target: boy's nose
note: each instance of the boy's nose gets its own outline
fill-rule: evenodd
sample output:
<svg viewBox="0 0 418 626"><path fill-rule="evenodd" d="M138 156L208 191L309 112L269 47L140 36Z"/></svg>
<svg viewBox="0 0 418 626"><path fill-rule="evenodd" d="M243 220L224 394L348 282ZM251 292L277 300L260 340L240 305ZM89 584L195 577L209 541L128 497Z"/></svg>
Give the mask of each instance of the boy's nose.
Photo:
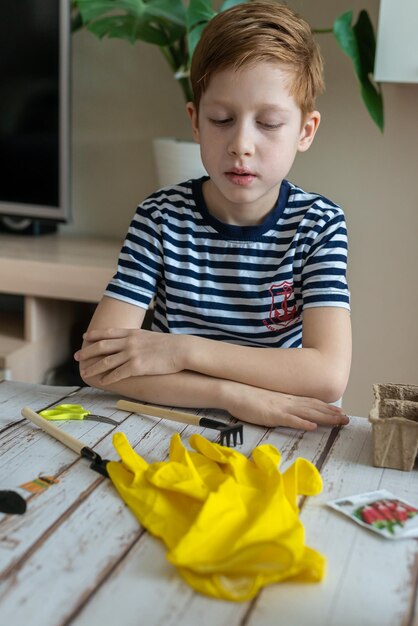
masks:
<svg viewBox="0 0 418 626"><path fill-rule="evenodd" d="M232 156L251 156L254 152L254 145L250 133L246 132L245 128L237 128L230 138L228 144L228 153Z"/></svg>

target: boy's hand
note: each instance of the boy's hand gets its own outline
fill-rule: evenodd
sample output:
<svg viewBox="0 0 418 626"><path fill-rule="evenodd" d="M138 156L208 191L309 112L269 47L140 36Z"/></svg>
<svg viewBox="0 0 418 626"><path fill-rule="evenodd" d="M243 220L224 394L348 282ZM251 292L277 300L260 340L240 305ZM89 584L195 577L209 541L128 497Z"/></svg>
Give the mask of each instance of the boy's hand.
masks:
<svg viewBox="0 0 418 626"><path fill-rule="evenodd" d="M270 427L283 426L303 430L315 430L318 425L345 425L349 423L349 419L343 412L341 408L333 406L314 398L304 397L266 390L237 383L228 384L228 380L225 388L226 396L224 403L226 410L237 419Z"/></svg>
<svg viewBox="0 0 418 626"><path fill-rule="evenodd" d="M134 329L107 328L88 331L82 336L86 343L81 350L77 351L74 356L75 360L80 362L80 371L83 378L100 377L102 384L109 384L135 376L172 374L182 371L184 367L184 336Z"/></svg>

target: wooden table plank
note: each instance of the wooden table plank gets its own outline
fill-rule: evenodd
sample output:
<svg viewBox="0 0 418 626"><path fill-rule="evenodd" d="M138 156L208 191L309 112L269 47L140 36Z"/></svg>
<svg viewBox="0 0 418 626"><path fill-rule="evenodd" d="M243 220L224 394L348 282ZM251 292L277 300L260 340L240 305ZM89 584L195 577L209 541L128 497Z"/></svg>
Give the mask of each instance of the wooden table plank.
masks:
<svg viewBox="0 0 418 626"><path fill-rule="evenodd" d="M0 433L1 456L0 463L0 482L8 488L12 488L22 483L33 479L40 473L57 475L75 462L77 456L71 451L22 417L19 422ZM83 441L88 446L95 447L114 428L110 425L91 421L55 422L57 427L66 431ZM103 405L104 399L101 393L85 388L76 393L65 396L61 394L56 400L83 404L88 410L93 411L97 407L106 417L116 415L116 419L126 419L126 414L115 409L116 397L108 400L109 408ZM16 411L20 411L23 406L22 400L30 400L30 398L18 396L12 398L13 402L19 403ZM42 396L41 403L48 398L50 405L52 398L49 393L47 398ZM28 462L24 462L27 457Z"/></svg>
<svg viewBox="0 0 418 626"><path fill-rule="evenodd" d="M164 549L160 541L148 535L143 535L123 561L117 567L100 590L71 622L72 626L90 626L95 623L105 626L121 623L125 626L136 626L140 623L149 626L159 625L170 626L186 625L213 626L232 626L239 623L248 606L248 603L237 604L225 601L217 600L198 594L182 580L173 566L166 561Z"/></svg>
<svg viewBox="0 0 418 626"><path fill-rule="evenodd" d="M67 397L72 392L78 389L77 387L58 387L43 385L5 381L0 381L0 432L5 428L13 424L24 421L21 415L21 408L26 405L30 405L36 411L40 410L50 404L59 402L62 398Z"/></svg>
<svg viewBox="0 0 418 626"><path fill-rule="evenodd" d="M325 462L322 473L325 486L324 492L316 498L309 498L300 516L307 530L309 545L313 545L328 558L328 573L325 581L318 585L305 585L301 602L301 585L287 583L264 590L257 601L248 624L254 626L261 624L265 626L277 625L278 615L284 624L303 624L309 613L309 626L352 626L356 624L363 626L407 626L411 624L417 589L418 541L414 540L390 541L360 527L348 519L325 506L326 501L382 488L391 489L397 495L418 502L418 474L372 467L370 426L367 420L353 417L350 426L341 430L330 455Z"/></svg>

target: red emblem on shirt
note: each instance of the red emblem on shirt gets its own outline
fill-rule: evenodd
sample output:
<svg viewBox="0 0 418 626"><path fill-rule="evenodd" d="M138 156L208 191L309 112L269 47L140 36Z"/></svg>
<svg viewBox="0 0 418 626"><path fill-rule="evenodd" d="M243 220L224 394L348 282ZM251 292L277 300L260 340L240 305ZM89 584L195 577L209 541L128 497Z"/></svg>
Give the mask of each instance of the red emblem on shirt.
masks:
<svg viewBox="0 0 418 626"><path fill-rule="evenodd" d="M289 305L289 301L293 293L293 283L285 281L278 284L274 284L270 287L269 291L271 295L271 302L269 320L262 320L268 329L274 331L286 327L297 318L297 311L296 302L290 309Z"/></svg>

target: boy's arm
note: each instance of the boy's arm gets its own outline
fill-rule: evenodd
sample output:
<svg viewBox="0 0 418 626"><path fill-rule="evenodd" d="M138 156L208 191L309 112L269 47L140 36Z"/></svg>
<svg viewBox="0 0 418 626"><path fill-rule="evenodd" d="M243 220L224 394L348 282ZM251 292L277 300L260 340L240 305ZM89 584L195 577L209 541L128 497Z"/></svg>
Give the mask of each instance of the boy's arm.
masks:
<svg viewBox="0 0 418 626"><path fill-rule="evenodd" d="M117 327L129 329L140 329L144 320L146 313L146 309L122 301L108 296L103 296L96 308L89 325L88 330L95 329L99 330L113 327ZM88 342L84 341L83 346Z"/></svg>
<svg viewBox="0 0 418 626"><path fill-rule="evenodd" d="M182 371L174 374L146 376L133 375L112 383L104 383L101 375L84 375L84 379L87 384L146 402L193 408L219 408L227 411L237 418L254 423L272 426L280 425L309 430L315 429L317 424L326 424L330 425L347 423L347 419L340 410L316 399L274 392L233 381L189 371ZM119 330L139 328L145 315L145 310L105 296L98 305L89 327L89 333L107 334L109 327L115 327ZM83 352L87 347L98 355L90 358L86 361L79 357L81 371L92 370L96 363L107 369L106 360L112 357L106 346L107 338L92 344L85 340L83 344ZM138 338L142 334L169 339L171 335L141 331L135 331L130 336L134 345L138 345ZM113 339L113 350L118 350L119 340Z"/></svg>
<svg viewBox="0 0 418 626"><path fill-rule="evenodd" d="M224 380L230 380L265 389L298 395L318 398L326 402L332 402L341 397L347 384L351 359L351 330L349 313L344 309L333 307L308 308L304 311L302 348L290 349L246 347L193 336L150 332L137 329L135 306L104 298L93 318L86 336L89 342L93 342L76 357L82 361L81 368L82 375L88 377L101 377L101 384L110 384L134 376L172 374L186 369ZM118 313L113 315L102 313L103 305Z"/></svg>
<svg viewBox="0 0 418 626"><path fill-rule="evenodd" d="M341 398L347 385L351 362L351 325L349 312L345 309L336 307L305 308L303 316L302 348L254 348L213 341L197 337L187 337L188 347L184 350L183 362L185 367L194 371L276 391L319 398L326 402L333 402Z"/></svg>

